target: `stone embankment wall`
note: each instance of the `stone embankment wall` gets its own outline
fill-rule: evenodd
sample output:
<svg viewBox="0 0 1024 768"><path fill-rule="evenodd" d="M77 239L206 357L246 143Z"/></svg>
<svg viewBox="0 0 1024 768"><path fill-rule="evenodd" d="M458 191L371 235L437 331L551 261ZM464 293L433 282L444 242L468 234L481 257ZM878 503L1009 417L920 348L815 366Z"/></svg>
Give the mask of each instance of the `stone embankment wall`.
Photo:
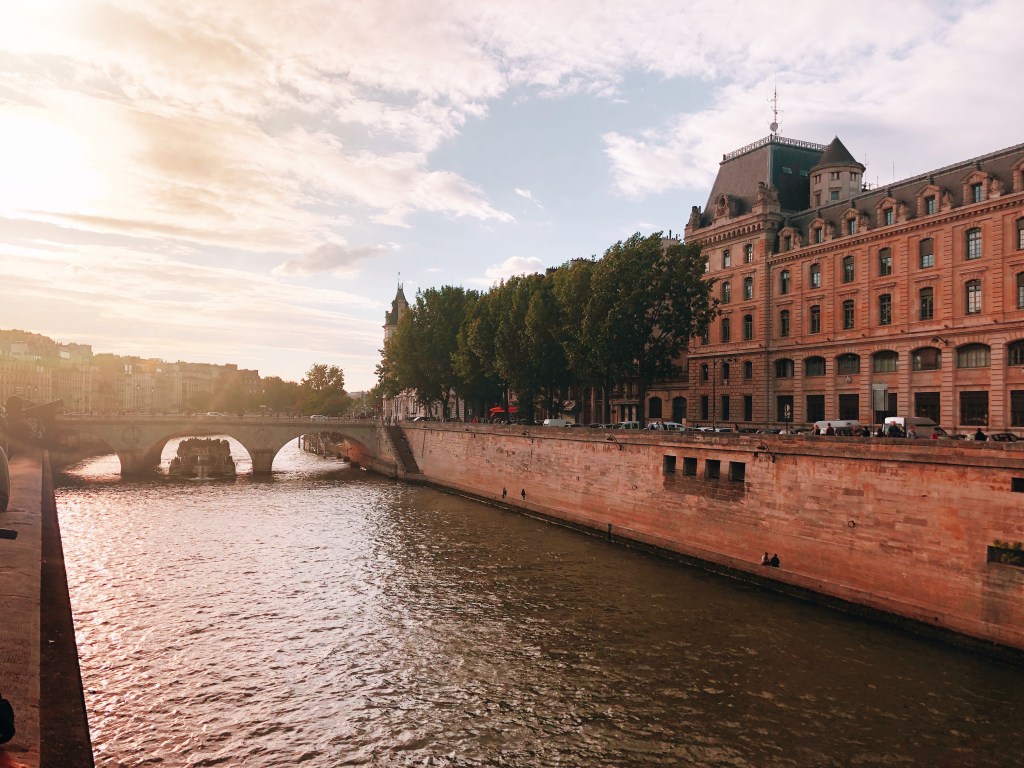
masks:
<svg viewBox="0 0 1024 768"><path fill-rule="evenodd" d="M783 589L820 595L843 604L912 620L918 628L933 627L1024 651L1024 568L986 561L993 540L1024 540L1024 444L760 435L705 435L556 428L505 428L427 423L405 427L409 445L425 481L481 497L505 502L556 519L693 558L719 570L771 582ZM774 570L759 565L762 553L779 553L783 567Z"/></svg>

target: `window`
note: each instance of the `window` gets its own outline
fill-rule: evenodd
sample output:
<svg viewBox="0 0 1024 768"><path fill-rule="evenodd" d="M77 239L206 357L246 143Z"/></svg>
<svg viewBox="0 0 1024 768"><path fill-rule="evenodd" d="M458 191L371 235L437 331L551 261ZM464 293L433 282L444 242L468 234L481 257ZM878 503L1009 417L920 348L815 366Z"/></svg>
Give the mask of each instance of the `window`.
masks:
<svg viewBox="0 0 1024 768"><path fill-rule="evenodd" d="M745 277L743 284L743 296L744 300L749 300L753 299L753 286L754 282L752 277Z"/></svg>
<svg viewBox="0 0 1024 768"><path fill-rule="evenodd" d="M753 366L751 361L743 361L743 379L752 379L753 375Z"/></svg>
<svg viewBox="0 0 1024 768"><path fill-rule="evenodd" d="M825 358L818 356L806 358L804 362L804 373L805 377L811 377L824 376L826 372L826 363Z"/></svg>
<svg viewBox="0 0 1024 768"><path fill-rule="evenodd" d="M744 247L744 263L753 263L753 244L746 244Z"/></svg>
<svg viewBox="0 0 1024 768"><path fill-rule="evenodd" d="M744 482L745 478L745 462L737 462L729 461L729 471L728 480L735 482Z"/></svg>
<svg viewBox="0 0 1024 768"><path fill-rule="evenodd" d="M924 202L925 214L930 215L936 213L936 197L933 195L925 197Z"/></svg>
<svg viewBox="0 0 1024 768"><path fill-rule="evenodd" d="M663 474L669 475L676 473L676 457L671 455L663 455Z"/></svg>
<svg viewBox="0 0 1024 768"><path fill-rule="evenodd" d="M730 399L728 395L721 395L721 405L720 410L722 420L728 421L731 418L730 413Z"/></svg>
<svg viewBox="0 0 1024 768"><path fill-rule="evenodd" d="M1019 218L1016 223L1017 229L1017 250L1024 250L1024 218Z"/></svg>
<svg viewBox="0 0 1024 768"><path fill-rule="evenodd" d="M702 331L700 340L702 345L706 345L709 344L709 330L706 328Z"/></svg>
<svg viewBox="0 0 1024 768"><path fill-rule="evenodd" d="M858 181L860 176L858 172L850 172L850 179L853 183Z"/></svg>
<svg viewBox="0 0 1024 768"><path fill-rule="evenodd" d="M672 403L672 420L678 423L683 423L687 416L687 402L685 397L674 397Z"/></svg>
<svg viewBox="0 0 1024 768"><path fill-rule="evenodd" d="M814 206L818 208L821 204L821 191L814 191Z"/></svg>
<svg viewBox="0 0 1024 768"><path fill-rule="evenodd" d="M842 375L847 375L858 374L860 371L860 358L858 354L849 353L837 356L837 374Z"/></svg>
<svg viewBox="0 0 1024 768"><path fill-rule="evenodd" d="M1007 365L1012 366L1024 366L1024 341L1017 341L1008 345L1007 350Z"/></svg>
<svg viewBox="0 0 1024 768"><path fill-rule="evenodd" d="M843 257L842 264L843 282L848 283L853 282L855 278L855 267L854 258L851 254L847 256Z"/></svg>
<svg viewBox="0 0 1024 768"><path fill-rule="evenodd" d="M753 395L743 395L744 406L743 404L744 412L744 420L749 422L753 420Z"/></svg>
<svg viewBox="0 0 1024 768"><path fill-rule="evenodd" d="M838 181L840 178L840 172L836 171L831 171L833 172L829 172L829 179L832 181Z"/></svg>
<svg viewBox="0 0 1024 768"><path fill-rule="evenodd" d="M783 166L782 169L783 174L790 175L792 175L792 168Z"/></svg>
<svg viewBox="0 0 1024 768"><path fill-rule="evenodd" d="M729 318L722 318L720 328L721 342L725 343L731 341L731 324Z"/></svg>
<svg viewBox="0 0 1024 768"><path fill-rule="evenodd" d="M892 253L890 248L882 248L879 252L879 276L887 276L892 274Z"/></svg>
<svg viewBox="0 0 1024 768"><path fill-rule="evenodd" d="M825 395L806 395L806 421L811 422L825 420Z"/></svg>
<svg viewBox="0 0 1024 768"><path fill-rule="evenodd" d="M663 400L659 397L651 397L648 402L648 418L663 418Z"/></svg>
<svg viewBox="0 0 1024 768"><path fill-rule="evenodd" d="M821 332L821 310L820 305L812 305L809 309L809 333L816 334Z"/></svg>
<svg viewBox="0 0 1024 768"><path fill-rule="evenodd" d="M729 281L724 281L721 285L721 300L723 304L727 304L731 302L731 285Z"/></svg>
<svg viewBox="0 0 1024 768"><path fill-rule="evenodd" d="M786 358L782 358L775 361L775 372L776 378L792 378L794 374L794 364L792 359Z"/></svg>
<svg viewBox="0 0 1024 768"><path fill-rule="evenodd" d="M782 310L780 313L780 337L788 337L790 334L790 310Z"/></svg>
<svg viewBox="0 0 1024 768"><path fill-rule="evenodd" d="M888 325L892 323L892 298L891 294L883 294L879 296L879 325Z"/></svg>
<svg viewBox="0 0 1024 768"><path fill-rule="evenodd" d="M722 381L727 383L729 379L730 373L730 364L727 362L723 362L721 366L721 371Z"/></svg>
<svg viewBox="0 0 1024 768"><path fill-rule="evenodd" d="M809 272L811 288L821 288L821 270L819 264L811 264Z"/></svg>
<svg viewBox="0 0 1024 768"><path fill-rule="evenodd" d="M941 397L939 392L916 392L914 398L914 416L929 418L938 423L941 421Z"/></svg>
<svg viewBox="0 0 1024 768"><path fill-rule="evenodd" d="M721 463L720 460L714 459L705 459L705 474L704 472L705 479L720 479L720 467Z"/></svg>
<svg viewBox="0 0 1024 768"><path fill-rule="evenodd" d="M706 363L700 365L700 377L701 381L709 381L709 367Z"/></svg>
<svg viewBox="0 0 1024 768"><path fill-rule="evenodd" d="M743 340L751 340L753 337L753 317L750 313L743 316Z"/></svg>
<svg viewBox="0 0 1024 768"><path fill-rule="evenodd" d="M966 231L966 259L971 260L980 258L982 254L982 234L980 228L973 228Z"/></svg>
<svg viewBox="0 0 1024 768"><path fill-rule="evenodd" d="M970 198L972 203L982 202L983 198L983 183L975 183L970 185Z"/></svg>
<svg viewBox="0 0 1024 768"><path fill-rule="evenodd" d="M848 235L855 235L858 229L857 218L849 218L846 223L846 230Z"/></svg>
<svg viewBox="0 0 1024 768"><path fill-rule="evenodd" d="M898 363L898 353L886 350L875 353L872 358L872 367L874 373L889 373L897 371Z"/></svg>
<svg viewBox="0 0 1024 768"><path fill-rule="evenodd" d="M731 266L731 255L729 250L724 250L722 256L722 267L727 268Z"/></svg>
<svg viewBox="0 0 1024 768"><path fill-rule="evenodd" d="M792 247L792 235L786 235L783 239L783 251L788 252Z"/></svg>
<svg viewBox="0 0 1024 768"><path fill-rule="evenodd" d="M970 344L960 347L957 351L957 368L981 368L990 366L990 349L987 345L981 344Z"/></svg>
<svg viewBox="0 0 1024 768"><path fill-rule="evenodd" d="M960 424L970 426L988 426L988 391L960 391Z"/></svg>
<svg viewBox="0 0 1024 768"><path fill-rule="evenodd" d="M914 351L911 356L912 364L913 371L938 370L941 368L941 352L938 348L932 347L925 347Z"/></svg>
<svg viewBox="0 0 1024 768"><path fill-rule="evenodd" d="M1011 426L1017 427L1024 426L1024 391L1020 390L1011 390Z"/></svg>
<svg viewBox="0 0 1024 768"><path fill-rule="evenodd" d="M700 418L703 420L707 420L709 417L710 406L709 405L709 397L706 395L701 395L700 400L700 410L701 414Z"/></svg>
<svg viewBox="0 0 1024 768"><path fill-rule="evenodd" d="M839 419L844 420L859 420L859 394L841 394L838 396L839 414Z"/></svg>
<svg viewBox="0 0 1024 768"><path fill-rule="evenodd" d="M883 221L884 225L892 225L894 222L894 209L890 207L883 210Z"/></svg>
<svg viewBox="0 0 1024 768"><path fill-rule="evenodd" d="M975 279L967 282L965 286L966 297L965 298L965 310L967 314L980 314L982 310L982 288L980 280Z"/></svg>
<svg viewBox="0 0 1024 768"><path fill-rule="evenodd" d="M1024 309L1024 271L1016 274L1016 305L1018 309Z"/></svg>
<svg viewBox="0 0 1024 768"><path fill-rule="evenodd" d="M783 269L780 274L780 294L788 294L790 287L790 271L787 269Z"/></svg>
<svg viewBox="0 0 1024 768"><path fill-rule="evenodd" d="M919 264L921 269L934 267L934 240L931 238L924 238L919 243Z"/></svg>
<svg viewBox="0 0 1024 768"><path fill-rule="evenodd" d="M705 260L704 267L704 272L709 274L710 270L710 260Z"/></svg>
<svg viewBox="0 0 1024 768"><path fill-rule="evenodd" d="M840 200L840 192L837 188L830 191L830 200L834 202Z"/></svg>
<svg viewBox="0 0 1024 768"><path fill-rule="evenodd" d="M843 329L853 329L855 324L854 301L853 300L846 300L842 303L843 319Z"/></svg>
<svg viewBox="0 0 1024 768"><path fill-rule="evenodd" d="M919 320L931 320L934 316L934 289L931 287L920 288L919 295Z"/></svg>
<svg viewBox="0 0 1024 768"><path fill-rule="evenodd" d="M813 233L813 238L815 243L822 243L824 240L824 232L822 227L815 227ZM821 193L815 193L820 194Z"/></svg>
<svg viewBox="0 0 1024 768"><path fill-rule="evenodd" d="M689 476L696 476L697 472L698 459L695 457L684 457L683 462L683 474Z"/></svg>

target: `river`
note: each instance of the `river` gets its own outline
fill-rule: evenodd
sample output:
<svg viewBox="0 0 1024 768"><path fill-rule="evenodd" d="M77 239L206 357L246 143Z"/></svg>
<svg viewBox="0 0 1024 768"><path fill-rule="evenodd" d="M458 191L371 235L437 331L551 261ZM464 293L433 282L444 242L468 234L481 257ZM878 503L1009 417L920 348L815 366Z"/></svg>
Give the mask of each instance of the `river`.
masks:
<svg viewBox="0 0 1024 768"><path fill-rule="evenodd" d="M278 455L272 479L252 479L242 447L232 444L241 475L234 481L188 481L165 477L121 482L113 455L82 462L58 477L57 497L94 750L100 768L131 766L693 766L1008 766L1020 760L1024 715L1024 671L889 628L679 565L437 490L402 484L301 453L293 442Z"/></svg>

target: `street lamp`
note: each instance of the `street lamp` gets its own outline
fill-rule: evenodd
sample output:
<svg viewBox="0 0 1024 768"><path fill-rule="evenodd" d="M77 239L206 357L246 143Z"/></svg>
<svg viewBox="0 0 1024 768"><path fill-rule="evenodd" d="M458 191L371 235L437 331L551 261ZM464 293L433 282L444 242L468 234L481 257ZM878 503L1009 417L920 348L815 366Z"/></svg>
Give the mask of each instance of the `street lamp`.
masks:
<svg viewBox="0 0 1024 768"><path fill-rule="evenodd" d="M719 358L713 356L712 361L712 369L711 373L712 379L712 405L711 409L712 421L712 429L717 429L717 395L716 391L717 377L717 369ZM727 357L720 360L722 362L728 364L736 361L736 357Z"/></svg>

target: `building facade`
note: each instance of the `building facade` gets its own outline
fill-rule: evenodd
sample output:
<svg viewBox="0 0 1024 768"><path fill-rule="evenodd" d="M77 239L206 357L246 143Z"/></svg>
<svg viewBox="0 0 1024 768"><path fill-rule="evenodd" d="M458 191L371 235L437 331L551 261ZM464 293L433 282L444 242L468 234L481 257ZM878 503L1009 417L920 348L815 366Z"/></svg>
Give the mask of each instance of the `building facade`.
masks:
<svg viewBox="0 0 1024 768"><path fill-rule="evenodd" d="M684 239L704 246L707 276L715 281L721 314L689 351L686 381L668 382L648 394L647 413L692 423L784 427L828 419L852 419L876 424L889 415L926 415L951 430L1024 430L1024 143L885 186L871 188L863 182L864 165L856 161L837 137L827 146L772 135L725 156L705 208L693 207Z"/></svg>

